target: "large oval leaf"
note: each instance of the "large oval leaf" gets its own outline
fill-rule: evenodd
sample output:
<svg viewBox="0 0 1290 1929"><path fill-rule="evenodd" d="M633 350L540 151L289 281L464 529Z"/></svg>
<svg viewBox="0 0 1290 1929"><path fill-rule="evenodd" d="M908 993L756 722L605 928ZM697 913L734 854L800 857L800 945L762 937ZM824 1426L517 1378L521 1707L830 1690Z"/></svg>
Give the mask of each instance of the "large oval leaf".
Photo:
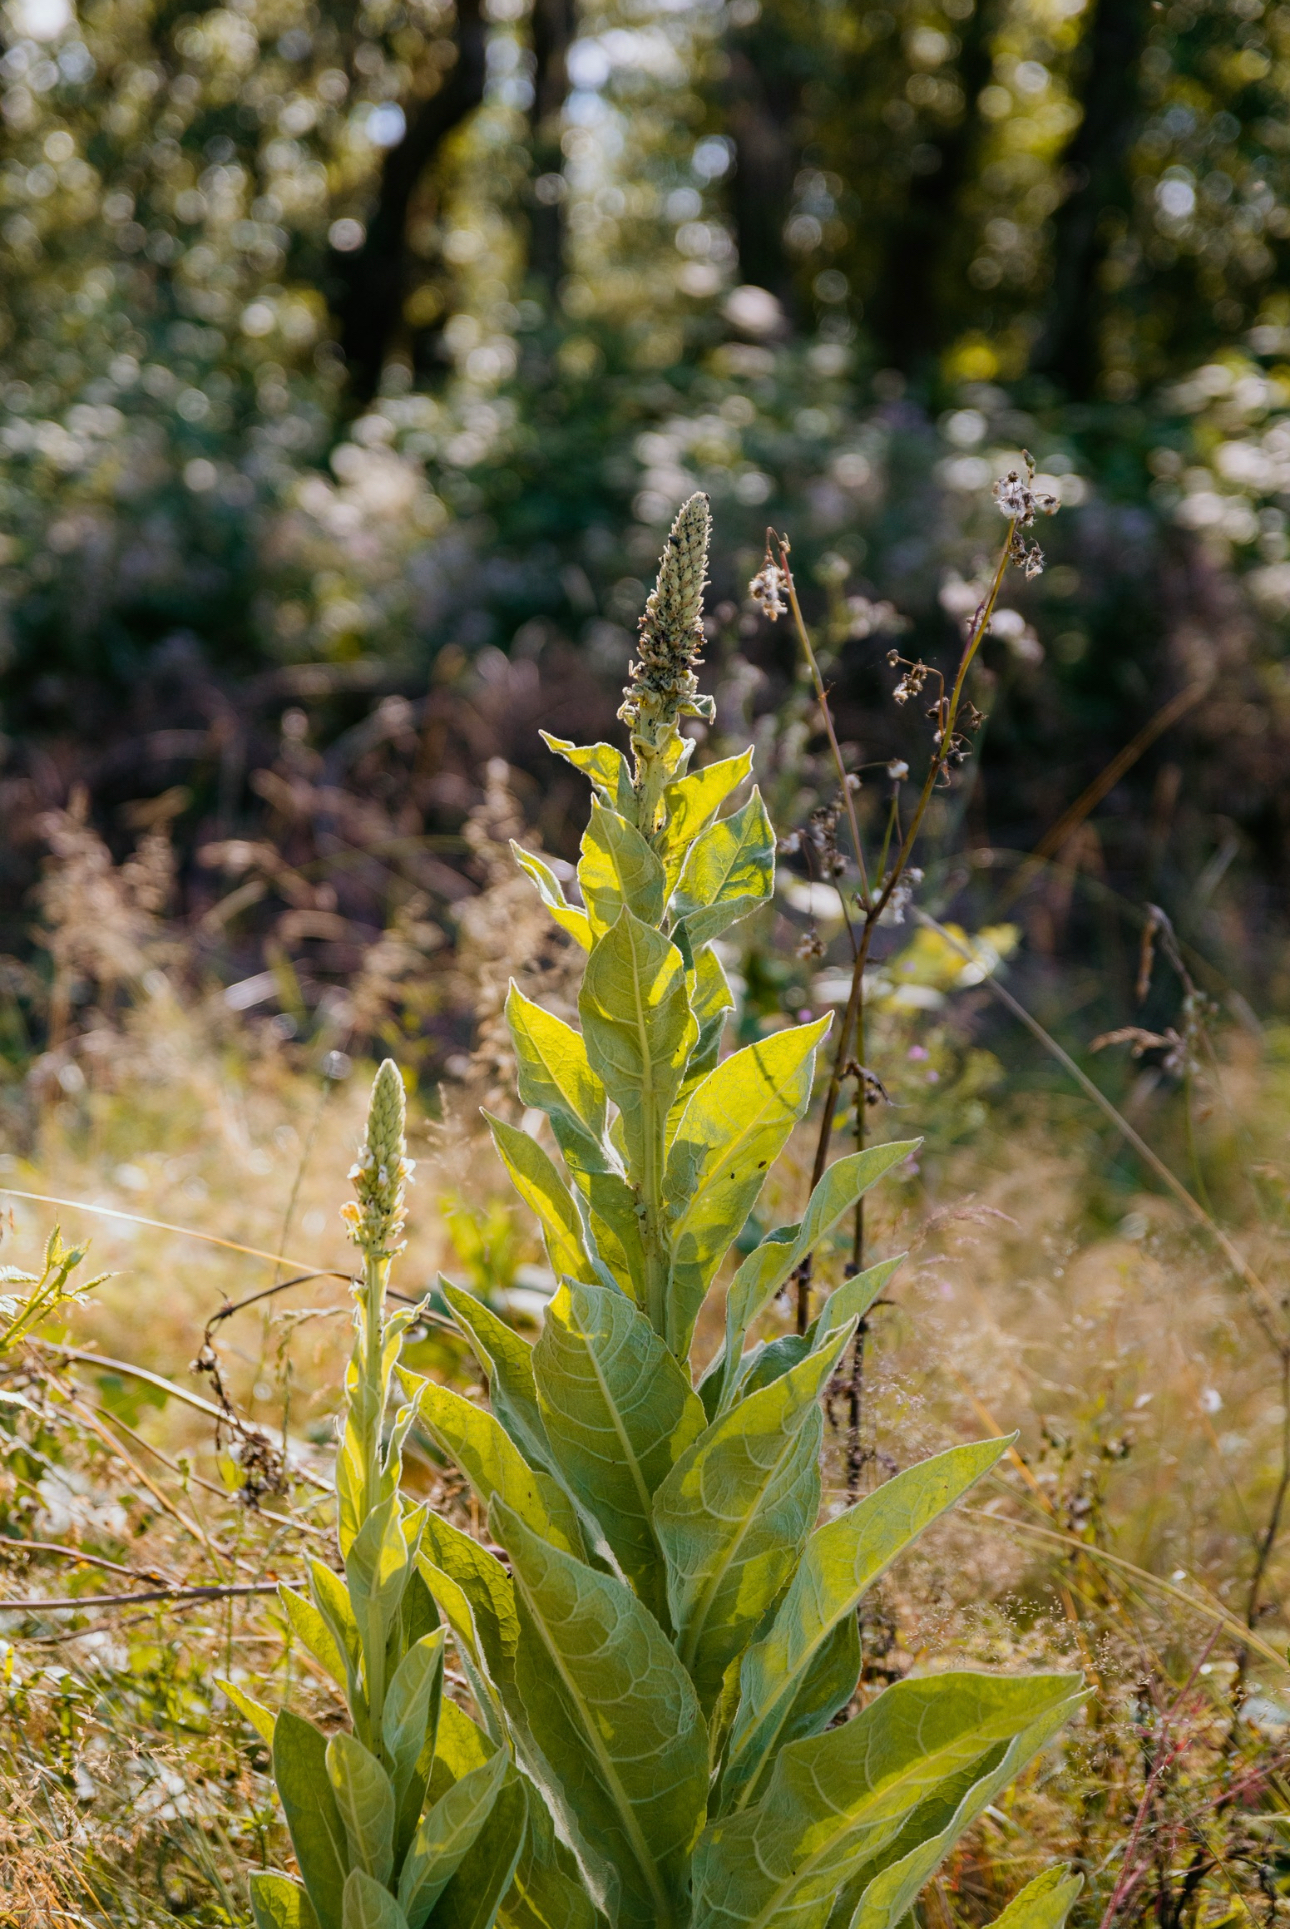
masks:
<svg viewBox="0 0 1290 1929"><path fill-rule="evenodd" d="M690 1852L702 1826L708 1778L708 1735L691 1683L665 1636L628 1587L548 1545L503 1504L494 1504L489 1521L512 1558L521 1631L515 1674L524 1721L542 1757L541 1774L546 1794L560 1814L611 1921L622 1929L663 1929L684 1919L684 1893Z"/></svg>

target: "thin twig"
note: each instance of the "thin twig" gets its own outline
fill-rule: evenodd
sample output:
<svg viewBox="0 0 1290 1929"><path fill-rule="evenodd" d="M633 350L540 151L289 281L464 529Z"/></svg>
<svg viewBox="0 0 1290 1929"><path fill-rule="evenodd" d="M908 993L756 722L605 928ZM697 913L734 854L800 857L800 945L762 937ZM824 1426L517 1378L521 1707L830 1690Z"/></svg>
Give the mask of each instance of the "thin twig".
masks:
<svg viewBox="0 0 1290 1929"><path fill-rule="evenodd" d="M1121 1905L1146 1870L1132 1868L1132 1858L1147 1818L1156 1789L1163 1774L1182 1750L1188 1738L1186 1730L1167 1751L1165 1745L1173 1719L1196 1680L1218 1636L1216 1628L1189 1677L1161 1722L1159 1751L1146 1782L1125 1849L1120 1873L1101 1919L1099 1929L1109 1929Z"/></svg>
<svg viewBox="0 0 1290 1929"><path fill-rule="evenodd" d="M1282 1401L1281 1468L1266 1528L1256 1543L1256 1560L1247 1598L1246 1617L1247 1625L1253 1628L1258 1614L1261 1589L1279 1532L1290 1485L1290 1352L1282 1357ZM1243 1674L1245 1662L1243 1654L1240 1665Z"/></svg>
<svg viewBox="0 0 1290 1929"><path fill-rule="evenodd" d="M812 1185L817 1184L827 1161L833 1119L854 1026L856 1005L874 929L904 873L949 754L966 675L988 627L1010 555L1015 523L1009 522L1008 534L991 586L963 650L943 722L940 739L929 765L915 810L907 828L888 879L866 912L865 930L852 973L852 991L839 1036L814 1163Z"/></svg>
<svg viewBox="0 0 1290 1929"><path fill-rule="evenodd" d="M0 1600L0 1613L57 1611L110 1606L129 1606L161 1600L190 1601L215 1600L238 1596L264 1596L278 1594L278 1582L268 1583L230 1584L190 1587L171 1587L125 1594L43 1599Z"/></svg>
<svg viewBox="0 0 1290 1929"><path fill-rule="evenodd" d="M68 1558L76 1562L91 1565L127 1577L155 1581L165 1581L167 1577L159 1570L141 1570L120 1564L82 1549L61 1544L0 1535L0 1548L10 1549L17 1553L48 1553Z"/></svg>

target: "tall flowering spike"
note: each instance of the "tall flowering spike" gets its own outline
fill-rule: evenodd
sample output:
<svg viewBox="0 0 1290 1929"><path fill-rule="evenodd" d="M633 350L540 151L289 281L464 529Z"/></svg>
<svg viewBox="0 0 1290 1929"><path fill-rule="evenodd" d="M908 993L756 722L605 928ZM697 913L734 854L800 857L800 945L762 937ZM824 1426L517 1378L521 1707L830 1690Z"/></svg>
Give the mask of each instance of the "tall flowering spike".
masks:
<svg viewBox="0 0 1290 1929"><path fill-rule="evenodd" d="M664 732L682 715L704 715L711 709L711 699L700 699L695 673L703 640L702 615L711 519L707 495L697 492L680 508L666 543L656 583L640 621L639 660L633 663L619 716L631 727L634 748L656 749Z"/></svg>
<svg viewBox="0 0 1290 1929"><path fill-rule="evenodd" d="M405 1183L411 1179L415 1164L406 1158L405 1118L406 1108L403 1082L392 1059L382 1062L373 1084L364 1142L349 1176L355 1181L357 1200L342 1209L355 1244L372 1259L390 1257L400 1249L399 1238L404 1222Z"/></svg>

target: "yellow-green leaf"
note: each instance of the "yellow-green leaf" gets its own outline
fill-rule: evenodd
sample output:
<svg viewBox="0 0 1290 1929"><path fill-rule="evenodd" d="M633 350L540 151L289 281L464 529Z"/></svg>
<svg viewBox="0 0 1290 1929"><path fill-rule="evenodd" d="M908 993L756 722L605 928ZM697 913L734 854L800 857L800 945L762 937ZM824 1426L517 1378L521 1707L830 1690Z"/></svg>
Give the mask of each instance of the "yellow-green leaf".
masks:
<svg viewBox="0 0 1290 1929"><path fill-rule="evenodd" d="M551 1265L557 1275L589 1280L595 1277L595 1269L586 1249L581 1220L573 1197L550 1157L528 1134L487 1112L483 1113L500 1156L519 1195L539 1219Z"/></svg>
<svg viewBox="0 0 1290 1929"><path fill-rule="evenodd" d="M344 1827L326 1771L326 1739L313 1724L285 1708L276 1720L273 1747L274 1777L284 1809L298 1865L321 1929L342 1929L342 1896L348 1865Z"/></svg>
<svg viewBox="0 0 1290 1929"><path fill-rule="evenodd" d="M663 866L637 828L615 812L593 801L588 825L582 839L577 878L595 938L613 925L624 905L647 924L658 925L666 898Z"/></svg>
<svg viewBox="0 0 1290 1929"><path fill-rule="evenodd" d="M705 1710L713 1706L729 1663L744 1650L791 1577L818 1512L820 1485L818 1458L824 1424L817 1400L851 1331L845 1328L829 1348L811 1357L713 1423L683 1455L654 1495L654 1523L668 1562L668 1598L679 1654L690 1672Z"/></svg>
<svg viewBox="0 0 1290 1929"><path fill-rule="evenodd" d="M998 1461L1009 1442L993 1440L956 1447L901 1472L811 1535L795 1575L768 1634L747 1652L742 1665L740 1702L729 1741L722 1796L723 1807L742 1807L756 1794L764 1772L782 1743L792 1739L796 1695L838 1623L851 1618L861 1598L896 1558Z"/></svg>
<svg viewBox="0 0 1290 1929"><path fill-rule="evenodd" d="M711 824L691 846L671 901L672 916L684 920L691 944L696 949L719 934L773 895L775 838L759 791L755 788L749 802L731 817Z"/></svg>
<svg viewBox="0 0 1290 1929"><path fill-rule="evenodd" d="M553 753L563 758L588 777L599 801L631 821L634 815L635 795L628 764L622 753L613 746L602 742L587 746L581 746L555 737L545 731L539 731L542 740Z"/></svg>
<svg viewBox="0 0 1290 1929"><path fill-rule="evenodd" d="M667 1338L677 1355L686 1354L695 1321L717 1266L745 1223L773 1162L810 1099L815 1049L828 1027L828 1018L777 1033L748 1046L718 1065L692 1093L679 1123L668 1157L663 1191L669 1207L672 1278Z"/></svg>
<svg viewBox="0 0 1290 1929"><path fill-rule="evenodd" d="M576 1030L528 998L512 982L504 1008L516 1054L519 1097L525 1106L541 1109L555 1122L562 1121L566 1129L559 1139L567 1161L571 1152L564 1139L570 1134L583 1171L606 1170L606 1154L603 1146L606 1118L606 1097L603 1085L590 1066L583 1038Z"/></svg>
<svg viewBox="0 0 1290 1929"><path fill-rule="evenodd" d="M419 1821L400 1875L397 1897L410 1929L421 1929L441 1895L484 1829L509 1766L509 1758L500 1748L490 1759L455 1782Z"/></svg>
<svg viewBox="0 0 1290 1929"><path fill-rule="evenodd" d="M636 1174L647 1190L661 1181L664 1125L698 1032L686 998L685 970L680 952L661 934L624 909L614 926L594 945L586 969L579 1001L588 1058L620 1112L624 1138Z"/></svg>
<svg viewBox="0 0 1290 1929"><path fill-rule="evenodd" d="M215 1684L266 1744L272 1749L276 1714L223 1676L216 1675L213 1680Z"/></svg>
<svg viewBox="0 0 1290 1929"><path fill-rule="evenodd" d="M302 1885L287 1876L258 1870L249 1877L249 1886L253 1913L256 1929L318 1929L318 1919Z"/></svg>
<svg viewBox="0 0 1290 1929"><path fill-rule="evenodd" d="M551 1454L534 1389L533 1346L472 1294L439 1276L439 1287L456 1320L466 1334L489 1379L489 1397L492 1411L530 1464L550 1467Z"/></svg>
<svg viewBox="0 0 1290 1929"><path fill-rule="evenodd" d="M907 1907L952 1840L1070 1715L1079 1678L1066 1675L999 1677L961 1672L899 1682L886 1690L849 1723L782 1749L766 1793L755 1806L710 1823L694 1857L694 1919L715 1929L823 1929L832 1911L844 1925L861 1902L856 1920L869 1929L892 1925L891 1903Z"/></svg>
<svg viewBox="0 0 1290 1929"><path fill-rule="evenodd" d="M534 1768L592 1880L599 1902L619 1929L651 1929L682 1918L689 1856L702 1824L708 1780L707 1731L688 1676L655 1620L624 1584L555 1549L504 1506L494 1505L489 1520L512 1559L521 1630L515 1677L525 1722L542 1760Z"/></svg>
<svg viewBox="0 0 1290 1929"><path fill-rule="evenodd" d="M342 1732L332 1735L325 1752L325 1766L345 1830L351 1867L359 1867L380 1883L387 1883L392 1872L395 1802L393 1786L381 1763L353 1734Z"/></svg>
<svg viewBox="0 0 1290 1929"><path fill-rule="evenodd" d="M1083 1876L1071 1873L1069 1864L1059 1864L1045 1871L1028 1884L993 1922L987 1929L1061 1929L1072 1906L1083 1886Z"/></svg>
<svg viewBox="0 0 1290 1929"><path fill-rule="evenodd" d="M655 846L667 870L669 890L674 889L689 848L697 837L708 827L721 805L748 776L752 768L753 752L751 747L736 756L712 763L665 786L662 794L663 824L655 839Z"/></svg>
<svg viewBox="0 0 1290 1929"><path fill-rule="evenodd" d="M566 1551L582 1553L582 1538L575 1510L565 1494L547 1474L530 1467L495 1418L449 1389L427 1380L416 1394L417 1415L438 1446L459 1466L485 1509L496 1496L515 1511L532 1529Z"/></svg>
<svg viewBox="0 0 1290 1929"><path fill-rule="evenodd" d="M535 885L544 904L557 924L572 936L584 950L590 950L592 941L591 928L585 911L569 904L559 881L546 863L535 854L512 840L511 849L516 862Z"/></svg>
<svg viewBox="0 0 1290 1929"><path fill-rule="evenodd" d="M704 1412L683 1371L643 1314L622 1293L605 1288L571 1285L561 1288L550 1304L533 1355L537 1392L548 1437L567 1481L598 1521L625 1574L660 1622L666 1618L665 1573L650 1514L653 1494L682 1451L704 1429Z"/></svg>

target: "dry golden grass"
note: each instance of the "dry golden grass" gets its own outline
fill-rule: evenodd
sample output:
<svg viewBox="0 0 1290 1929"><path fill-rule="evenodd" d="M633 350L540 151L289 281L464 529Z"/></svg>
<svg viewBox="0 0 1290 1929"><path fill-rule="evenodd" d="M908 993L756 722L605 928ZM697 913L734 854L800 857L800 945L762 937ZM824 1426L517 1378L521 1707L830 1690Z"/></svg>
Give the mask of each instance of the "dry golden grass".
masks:
<svg viewBox="0 0 1290 1929"><path fill-rule="evenodd" d="M1214 1246L1155 1193L1108 1203L1102 1128L1065 1101L965 1099L968 1134L875 1196L869 1251L911 1255L871 1319L863 1389L864 1483L956 1440L1016 1429L1016 1459L876 1591L865 1608L866 1695L909 1667L1080 1665L1093 1689L1083 1724L988 1816L925 1901L923 1919L937 1929L987 1922L1030 1872L1065 1854L1088 1875L1077 1921L1100 1923L1119 1883L1115 1920L1203 1926L1288 1917L1285 1677L1287 1556L1275 1537L1254 1600L1255 1652L1239 1639L1285 1459L1286 1384L1250 1297ZM58 1348L127 1361L206 1401L212 1386L190 1369L211 1314L300 1270L349 1273L339 1210L366 1103L367 1066L329 1079L298 1049L153 971L113 1020L80 1035L71 1087L37 1076L33 1131L0 1172L5 1187L81 1202L61 1207L10 1195L3 1260L30 1267L55 1221L114 1276L6 1376L27 1402L0 1457L0 1534L68 1543L183 1583L289 1577L326 1514L327 1451L349 1336L344 1278L317 1278L234 1314L214 1335L237 1411L274 1446L289 1435L293 1484L250 1510L236 1500L238 1438L178 1395L149 1405L147 1385ZM91 1612L89 1630L69 1636L64 1616L6 1617L0 1739L6 1818L0 1844L1 1923L244 1921L240 1865L265 1857L279 1828L262 1754L212 1688L217 1671L286 1689L327 1718L329 1694L287 1649L263 1599ZM457 968L487 989L483 1041L438 1121L412 1108L418 1179L399 1288L419 1295L442 1269L523 1309L543 1259L472 1110L504 1094L507 1067L496 1015L511 959L557 1004L569 994L569 960L535 946L533 921L500 872L469 920ZM1263 1053L1236 1042L1201 1127L1200 1164L1248 1261L1279 1295L1285 1270L1280 1208L1287 1070L1275 1035ZM6 1597L129 1589L123 1577L37 1553L7 1557ZM766 1226L801 1212L812 1147L803 1132L759 1210ZM833 1502L844 1489L845 1395L834 1398ZM425 1364L473 1380L468 1357L428 1341ZM428 1457L412 1477L452 1505ZM905 1032L875 1041L898 1066ZM841 1251L820 1268L822 1286L841 1277Z"/></svg>

